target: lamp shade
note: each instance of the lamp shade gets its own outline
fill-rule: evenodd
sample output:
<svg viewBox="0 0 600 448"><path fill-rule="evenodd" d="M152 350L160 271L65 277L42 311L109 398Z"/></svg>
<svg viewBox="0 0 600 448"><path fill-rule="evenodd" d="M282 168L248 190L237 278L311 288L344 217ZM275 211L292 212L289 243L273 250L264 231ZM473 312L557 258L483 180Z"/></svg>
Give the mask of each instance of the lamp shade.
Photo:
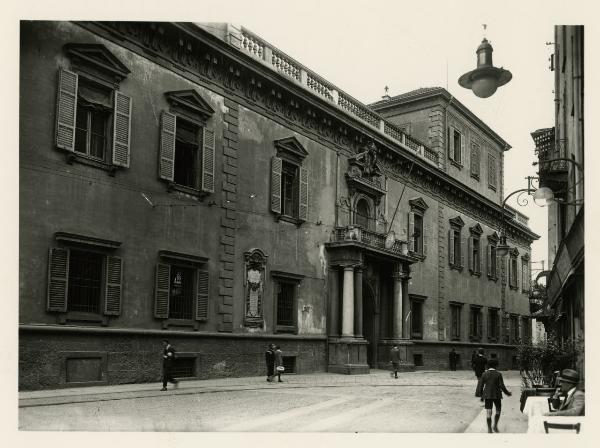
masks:
<svg viewBox="0 0 600 448"><path fill-rule="evenodd" d="M491 96L496 92L497 88L509 82L512 78L512 74L507 70L493 66L492 57L493 48L489 42L484 38L477 50L477 68L471 71L466 73L459 78L458 83L463 87L472 90L475 95L481 98L486 98Z"/></svg>
<svg viewBox="0 0 600 448"><path fill-rule="evenodd" d="M534 201L546 201L546 204L550 204L554 199L554 194L552 190L550 188L546 187L540 187L535 191L533 195Z"/></svg>
<svg viewBox="0 0 600 448"><path fill-rule="evenodd" d="M501 234L499 243L496 247L496 255L503 257L505 257L508 253L510 249L506 242L506 236Z"/></svg>

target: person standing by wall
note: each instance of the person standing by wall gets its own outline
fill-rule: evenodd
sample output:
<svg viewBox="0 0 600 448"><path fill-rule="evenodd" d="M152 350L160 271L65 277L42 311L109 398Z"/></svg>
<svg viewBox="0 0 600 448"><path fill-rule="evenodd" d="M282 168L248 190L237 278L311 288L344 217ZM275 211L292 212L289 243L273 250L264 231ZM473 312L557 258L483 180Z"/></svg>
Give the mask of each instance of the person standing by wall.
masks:
<svg viewBox="0 0 600 448"><path fill-rule="evenodd" d="M449 366L451 371L456 371L458 358L458 353L456 353L455 348L452 348L449 354Z"/></svg>
<svg viewBox="0 0 600 448"><path fill-rule="evenodd" d="M390 361L392 364L393 372L390 373L393 377L397 379L398 377L398 373L400 362L400 351L398 345L394 345L390 351Z"/></svg>
<svg viewBox="0 0 600 448"><path fill-rule="evenodd" d="M282 352L279 345L276 346L275 355L275 367L278 378L278 382L283 382L281 379L281 375L284 371Z"/></svg>
<svg viewBox="0 0 600 448"><path fill-rule="evenodd" d="M268 349L265 354L266 363L267 369L267 379L268 383L273 381L275 361L275 357L274 344L269 344Z"/></svg>
<svg viewBox="0 0 600 448"><path fill-rule="evenodd" d="M486 411L486 420L488 429L488 433L499 432L498 423L501 415L502 391L508 396L513 395L507 389L504 384L502 374L496 370L498 363L497 359L491 358L488 363L488 368L480 377L476 391L476 396L480 397L484 404ZM496 410L494 418L494 423L492 428L491 414L493 405Z"/></svg>
<svg viewBox="0 0 600 448"><path fill-rule="evenodd" d="M172 373L175 357L175 349L166 338L163 342L163 382L161 391L167 391L167 383L169 382L173 383L175 388L179 387L178 386L178 381L173 378Z"/></svg>

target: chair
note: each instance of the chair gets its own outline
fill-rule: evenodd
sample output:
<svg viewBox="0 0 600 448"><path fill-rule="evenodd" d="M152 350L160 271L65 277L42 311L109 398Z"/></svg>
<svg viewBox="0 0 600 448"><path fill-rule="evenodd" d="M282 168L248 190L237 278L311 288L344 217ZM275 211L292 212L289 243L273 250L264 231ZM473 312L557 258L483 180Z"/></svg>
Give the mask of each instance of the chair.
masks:
<svg viewBox="0 0 600 448"><path fill-rule="evenodd" d="M549 429L572 430L573 430L578 434L579 434L581 425L581 423L570 424L560 423L550 423L547 421L543 422L545 433L549 433Z"/></svg>

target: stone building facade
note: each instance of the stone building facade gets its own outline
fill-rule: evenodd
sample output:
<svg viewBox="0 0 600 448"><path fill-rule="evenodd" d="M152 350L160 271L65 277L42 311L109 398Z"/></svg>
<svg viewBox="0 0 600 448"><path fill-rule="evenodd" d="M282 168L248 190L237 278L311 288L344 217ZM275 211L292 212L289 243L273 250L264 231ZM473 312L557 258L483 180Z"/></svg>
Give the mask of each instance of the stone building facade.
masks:
<svg viewBox="0 0 600 448"><path fill-rule="evenodd" d="M445 368L451 345L461 354L463 368L469 368L470 352L480 345L510 368L514 344L528 315L527 295L520 280L528 268L529 246L537 236L510 211L501 209L504 141L441 88L419 118L398 107L389 116L367 107L249 31L226 24L91 22L23 22L21 27L19 345L19 382L22 389L156 381L160 376L160 340L168 338L178 351L176 374L182 378L263 375L266 344L281 344L288 372L326 371L356 373L387 365L390 345L401 344L405 367ZM481 183L474 183L466 149L474 140L496 160L491 166L481 158ZM493 253L504 213L515 264L497 259ZM403 115L415 130L404 130L394 121ZM453 134L449 143L447 129L460 129L465 142ZM493 165L493 178L484 170Z"/></svg>

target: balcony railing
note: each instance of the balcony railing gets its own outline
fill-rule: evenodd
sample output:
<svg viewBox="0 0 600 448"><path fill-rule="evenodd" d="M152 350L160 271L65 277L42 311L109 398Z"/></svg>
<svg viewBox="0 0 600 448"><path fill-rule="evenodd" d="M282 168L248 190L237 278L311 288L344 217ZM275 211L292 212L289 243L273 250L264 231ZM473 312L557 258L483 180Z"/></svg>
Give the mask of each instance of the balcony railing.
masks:
<svg viewBox="0 0 600 448"><path fill-rule="evenodd" d="M555 127L551 128L547 128L534 131L531 135L536 145L535 152L538 156L539 162L543 162L547 160L566 157L565 139L557 140L555 138ZM549 163L540 163L540 172L559 172L568 171L567 162L563 160Z"/></svg>
<svg viewBox="0 0 600 448"><path fill-rule="evenodd" d="M398 240L393 241L390 247L386 247L386 235L372 231L364 229L359 226L347 226L345 227L339 227L335 229L334 238L336 242L344 242L349 241L362 243L375 249L386 251L396 254L403 255L408 255L408 243L404 241Z"/></svg>
<svg viewBox="0 0 600 448"><path fill-rule="evenodd" d="M253 57L272 67L276 71L301 84L315 94L338 106L341 110L375 129L404 148L419 155L422 159L435 166L439 167L439 154L416 139L387 121L377 113L356 99L331 84L321 77L290 57L275 48L248 30L241 28L240 33L240 48Z"/></svg>

